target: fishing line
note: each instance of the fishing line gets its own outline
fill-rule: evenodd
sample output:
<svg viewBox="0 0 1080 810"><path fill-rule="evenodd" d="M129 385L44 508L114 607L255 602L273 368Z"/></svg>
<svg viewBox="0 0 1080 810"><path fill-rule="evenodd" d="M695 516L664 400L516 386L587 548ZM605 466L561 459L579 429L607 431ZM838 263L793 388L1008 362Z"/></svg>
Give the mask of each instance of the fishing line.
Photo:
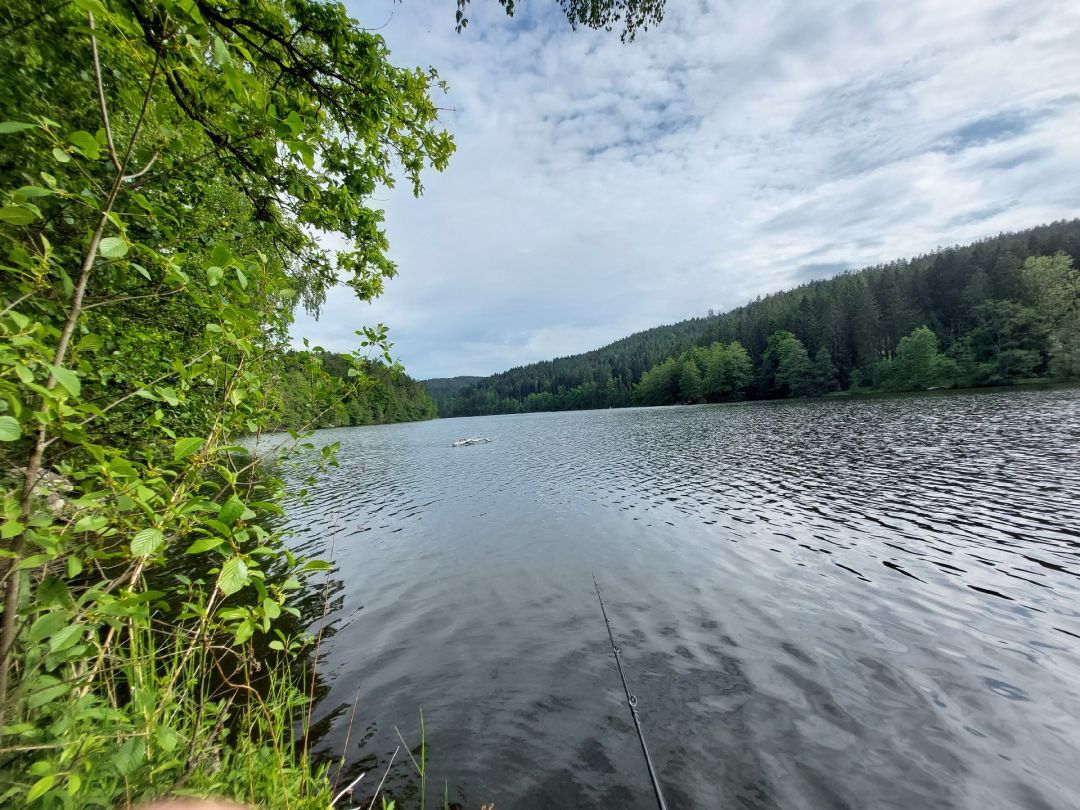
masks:
<svg viewBox="0 0 1080 810"><path fill-rule="evenodd" d="M640 742L657 802L660 810L667 810L667 806L662 793L661 786L651 759L640 723L637 708L637 698L630 690L621 664L620 647L615 643L611 624L604 605L594 572L592 577L608 633L611 646L616 662L636 732Z"/></svg>

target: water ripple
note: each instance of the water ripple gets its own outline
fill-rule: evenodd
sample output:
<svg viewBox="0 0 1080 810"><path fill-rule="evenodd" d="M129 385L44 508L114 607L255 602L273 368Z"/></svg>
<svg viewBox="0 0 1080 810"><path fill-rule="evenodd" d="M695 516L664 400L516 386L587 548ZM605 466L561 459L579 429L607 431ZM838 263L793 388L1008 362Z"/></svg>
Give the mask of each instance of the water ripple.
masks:
<svg viewBox="0 0 1080 810"><path fill-rule="evenodd" d="M641 708L647 736L673 805L685 808L991 808L1074 806L1079 795L1080 605L1080 392L1073 390L504 416L324 432L318 438L342 443L340 463L291 515L300 549L325 553L332 541L341 589L322 663L330 688L319 709L330 725L322 746L339 752L353 694L360 685L364 735L353 730L349 763L386 763L396 743L395 724L407 735L425 710L432 785L449 784L451 798L469 807L493 800L518 808L648 808L652 801L588 574L597 571ZM415 780L405 765L394 769L390 788L406 798ZM477 433L498 436L492 444L450 449L449 441Z"/></svg>

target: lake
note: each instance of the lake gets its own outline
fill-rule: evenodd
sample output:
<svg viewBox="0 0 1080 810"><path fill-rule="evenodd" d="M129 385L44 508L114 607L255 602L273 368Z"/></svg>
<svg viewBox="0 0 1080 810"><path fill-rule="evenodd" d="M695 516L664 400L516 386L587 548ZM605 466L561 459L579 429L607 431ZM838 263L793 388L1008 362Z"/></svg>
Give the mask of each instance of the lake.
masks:
<svg viewBox="0 0 1080 810"><path fill-rule="evenodd" d="M501 810L656 807L590 576L597 575L668 803L675 808L1064 808L1080 802L1080 393L1069 389L514 415L320 431L316 442L340 441L340 465L314 487L311 503L290 513L298 549L335 557L329 625L321 656L320 750L341 753L357 688L359 699L346 753L348 776L369 771L356 795L365 805L398 743L395 725L412 745L418 741L420 709L426 722L429 807L441 807L445 782L451 802L473 809L494 800ZM391 793L414 808L417 781L403 749L386 780ZM450 449L449 442L475 433L495 438L490 444Z"/></svg>

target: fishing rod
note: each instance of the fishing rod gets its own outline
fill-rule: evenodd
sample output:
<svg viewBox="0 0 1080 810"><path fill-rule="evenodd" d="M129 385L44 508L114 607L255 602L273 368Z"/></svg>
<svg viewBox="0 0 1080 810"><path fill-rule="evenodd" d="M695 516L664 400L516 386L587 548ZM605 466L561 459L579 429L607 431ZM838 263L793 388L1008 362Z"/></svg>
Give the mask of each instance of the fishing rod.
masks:
<svg viewBox="0 0 1080 810"><path fill-rule="evenodd" d="M594 572L592 577L608 633L611 646L616 662L636 732L640 742L657 802L660 810L667 810L667 806L663 796L661 786L651 759L640 723L637 708L637 698L630 690L622 667L620 655L620 647L614 640L612 628L604 605Z"/></svg>

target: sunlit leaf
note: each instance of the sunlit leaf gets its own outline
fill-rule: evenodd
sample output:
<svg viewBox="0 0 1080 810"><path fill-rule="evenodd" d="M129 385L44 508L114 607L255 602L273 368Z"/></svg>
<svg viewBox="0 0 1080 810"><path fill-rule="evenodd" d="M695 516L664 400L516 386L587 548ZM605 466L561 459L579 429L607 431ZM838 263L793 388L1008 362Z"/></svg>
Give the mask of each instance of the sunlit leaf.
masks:
<svg viewBox="0 0 1080 810"><path fill-rule="evenodd" d="M100 146L94 136L88 132L84 131L75 131L69 136L68 140L87 157L95 160L100 157Z"/></svg>
<svg viewBox="0 0 1080 810"><path fill-rule="evenodd" d="M199 451L205 443L204 439L196 437L181 437L175 441L173 456L174 460L181 460L190 456Z"/></svg>
<svg viewBox="0 0 1080 810"><path fill-rule="evenodd" d="M195 541L185 550L185 554L197 554L220 546L225 541L220 537L206 537Z"/></svg>
<svg viewBox="0 0 1080 810"><path fill-rule="evenodd" d="M161 529L153 527L143 529L136 534L131 543L131 549L132 553L138 556L147 556L152 554L160 548L164 541L164 534Z"/></svg>
<svg viewBox="0 0 1080 810"><path fill-rule="evenodd" d="M19 439L21 435L21 427L17 419L13 417L4 415L0 417L0 441L7 442L15 441Z"/></svg>
<svg viewBox="0 0 1080 810"><path fill-rule="evenodd" d="M227 526L231 526L243 513L245 509L245 504L236 495L232 496L223 504L218 513L217 518L221 523Z"/></svg>
<svg viewBox="0 0 1080 810"><path fill-rule="evenodd" d="M248 583L248 571L245 562L238 557L232 557L223 564L218 580L218 587L227 596L237 592Z"/></svg>
<svg viewBox="0 0 1080 810"><path fill-rule="evenodd" d="M56 380L71 396L75 397L79 396L81 388L79 377L77 373L69 369L58 366L51 366L51 370Z"/></svg>
<svg viewBox="0 0 1080 810"><path fill-rule="evenodd" d="M34 128L36 125L34 124L16 121L4 121L0 123L0 134L10 134Z"/></svg>
<svg viewBox="0 0 1080 810"><path fill-rule="evenodd" d="M27 633L28 640L34 643L38 643L50 637L68 624L68 617L62 612L49 612L38 617L33 623Z"/></svg>
<svg viewBox="0 0 1080 810"><path fill-rule="evenodd" d="M117 236L107 237L102 239L99 245L99 251L102 256L109 258L120 258L127 254L129 249L129 244L121 237Z"/></svg>
<svg viewBox="0 0 1080 810"><path fill-rule="evenodd" d="M0 219L14 225L25 225L29 224L38 218L38 214L33 209L26 205L5 205L0 208Z"/></svg>
<svg viewBox="0 0 1080 810"><path fill-rule="evenodd" d="M25 799L27 803L33 802L45 795L55 784L56 774L47 774L36 781L27 793Z"/></svg>

